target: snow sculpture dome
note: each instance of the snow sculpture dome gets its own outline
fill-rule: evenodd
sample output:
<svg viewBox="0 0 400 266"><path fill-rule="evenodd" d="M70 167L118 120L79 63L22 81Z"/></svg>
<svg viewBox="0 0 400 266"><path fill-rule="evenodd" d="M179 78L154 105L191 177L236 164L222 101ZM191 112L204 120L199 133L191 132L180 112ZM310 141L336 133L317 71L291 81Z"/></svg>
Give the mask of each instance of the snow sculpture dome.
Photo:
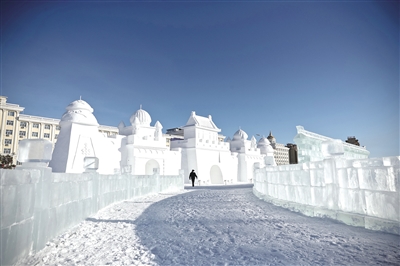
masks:
<svg viewBox="0 0 400 266"><path fill-rule="evenodd" d="M248 136L246 132L241 129L239 129L233 136L233 140L247 140Z"/></svg>
<svg viewBox="0 0 400 266"><path fill-rule="evenodd" d="M263 137L259 140L258 145L259 146L267 146L271 144L269 140L267 138Z"/></svg>
<svg viewBox="0 0 400 266"><path fill-rule="evenodd" d="M266 137L262 137L259 141L257 145L257 149L258 147L262 152L263 153L273 153L274 151L273 147L272 147L270 142Z"/></svg>
<svg viewBox="0 0 400 266"><path fill-rule="evenodd" d="M63 115L60 122L60 125L68 123L75 123L87 125L93 125L97 126L99 125L97 121L97 120L93 114L93 108L86 102L80 99L72 102L66 107L66 111Z"/></svg>
<svg viewBox="0 0 400 266"><path fill-rule="evenodd" d="M140 109L135 112L130 118L130 121L132 125L136 123L136 124L138 123L142 125L149 126L150 126L151 121L151 117L148 112L144 110L140 107ZM135 119L136 118L138 119Z"/></svg>

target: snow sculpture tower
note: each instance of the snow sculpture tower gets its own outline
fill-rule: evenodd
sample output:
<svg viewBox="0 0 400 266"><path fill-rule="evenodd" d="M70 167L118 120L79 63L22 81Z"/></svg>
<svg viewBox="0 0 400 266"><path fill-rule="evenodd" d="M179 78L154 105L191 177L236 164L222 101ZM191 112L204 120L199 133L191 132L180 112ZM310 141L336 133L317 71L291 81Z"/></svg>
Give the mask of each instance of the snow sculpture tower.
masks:
<svg viewBox="0 0 400 266"><path fill-rule="evenodd" d="M239 182L248 182L253 180L253 175L255 164L258 163L262 166L264 165L264 159L265 155L261 154L260 149L256 145L256 141L253 135L252 140L248 140L248 136L246 132L240 129L233 134L233 138L230 142L230 148L231 152L238 152L238 174L237 178Z"/></svg>
<svg viewBox="0 0 400 266"><path fill-rule="evenodd" d="M85 159L90 158L95 159L92 161L99 161L98 172L104 174L113 174L119 167L119 160L120 156L118 150L118 140L109 138L100 133L98 129L99 125L93 113L93 108L86 102L80 99L72 102L66 108L67 111L63 114L59 124L61 128L49 165L53 172L80 173L85 172Z"/></svg>
<svg viewBox="0 0 400 266"><path fill-rule="evenodd" d="M164 175L178 175L181 168L181 154L180 149L170 150L166 145L166 140L162 133L162 125L158 120L154 126L150 126L151 121L151 117L148 112L144 110L140 107L130 118L131 125L126 127L122 121L118 126L120 135L126 136L122 140L120 149L121 155L121 160L120 164L122 172L137 175L152 175L157 173Z"/></svg>
<svg viewBox="0 0 400 266"><path fill-rule="evenodd" d="M184 128L184 139L182 140L176 139L171 141L171 147L182 149L182 168L184 171L185 183L189 183L188 176L192 169L194 169L203 184L223 184L237 182L236 178L237 174L237 155L230 152L229 148L229 144L219 139L218 134L221 131L214 123L211 116L206 117L198 116L193 110Z"/></svg>
<svg viewBox="0 0 400 266"><path fill-rule="evenodd" d="M265 165L270 166L276 166L276 163L274 157L274 150L272 146L267 138L263 136L259 141L257 145L257 148L259 148L261 154L265 155L264 159Z"/></svg>

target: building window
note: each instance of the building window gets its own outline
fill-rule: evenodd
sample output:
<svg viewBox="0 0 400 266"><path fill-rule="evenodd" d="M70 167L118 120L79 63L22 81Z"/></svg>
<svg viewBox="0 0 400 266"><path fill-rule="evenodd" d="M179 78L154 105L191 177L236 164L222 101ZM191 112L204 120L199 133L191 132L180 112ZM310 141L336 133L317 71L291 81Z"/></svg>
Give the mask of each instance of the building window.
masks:
<svg viewBox="0 0 400 266"><path fill-rule="evenodd" d="M26 122L20 122L20 126L23 128L26 127Z"/></svg>
<svg viewBox="0 0 400 266"><path fill-rule="evenodd" d="M19 136L21 137L22 136L26 136L26 131L19 131Z"/></svg>
<svg viewBox="0 0 400 266"><path fill-rule="evenodd" d="M55 134L55 139L59 138L58 137L58 134Z"/></svg>
<svg viewBox="0 0 400 266"><path fill-rule="evenodd" d="M3 143L7 144L5 145L12 144L12 140L10 139L5 139L5 142Z"/></svg>
<svg viewBox="0 0 400 266"><path fill-rule="evenodd" d="M13 111L8 111L8 116L14 116L15 114L15 112Z"/></svg>
<svg viewBox="0 0 400 266"><path fill-rule="evenodd" d="M4 149L4 154L10 154L11 153L11 149L6 149L8 148Z"/></svg>
<svg viewBox="0 0 400 266"><path fill-rule="evenodd" d="M6 135L12 135L13 134L13 130L6 130Z"/></svg>
<svg viewBox="0 0 400 266"><path fill-rule="evenodd" d="M48 133L44 133L44 138L50 138L50 134Z"/></svg>
<svg viewBox="0 0 400 266"><path fill-rule="evenodd" d="M7 120L7 125L14 125L14 121L10 120Z"/></svg>
<svg viewBox="0 0 400 266"><path fill-rule="evenodd" d="M62 128L60 126L56 126L56 130L60 130Z"/></svg>
<svg viewBox="0 0 400 266"><path fill-rule="evenodd" d="M32 132L32 137L38 137L38 132Z"/></svg>
<svg viewBox="0 0 400 266"><path fill-rule="evenodd" d="M32 127L35 128L39 128L39 124L38 123L34 123Z"/></svg>
<svg viewBox="0 0 400 266"><path fill-rule="evenodd" d="M50 129L50 125L46 124L45 127L45 129Z"/></svg>

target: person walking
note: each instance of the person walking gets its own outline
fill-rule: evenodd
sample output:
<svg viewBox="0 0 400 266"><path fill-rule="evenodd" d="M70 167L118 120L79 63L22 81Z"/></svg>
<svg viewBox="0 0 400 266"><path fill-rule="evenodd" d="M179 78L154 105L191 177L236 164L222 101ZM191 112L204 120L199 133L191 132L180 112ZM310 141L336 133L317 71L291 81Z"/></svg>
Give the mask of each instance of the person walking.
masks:
<svg viewBox="0 0 400 266"><path fill-rule="evenodd" d="M192 182L192 187L194 187L195 178L196 180L198 178L195 172L195 170L192 170L192 171L189 176L189 178Z"/></svg>

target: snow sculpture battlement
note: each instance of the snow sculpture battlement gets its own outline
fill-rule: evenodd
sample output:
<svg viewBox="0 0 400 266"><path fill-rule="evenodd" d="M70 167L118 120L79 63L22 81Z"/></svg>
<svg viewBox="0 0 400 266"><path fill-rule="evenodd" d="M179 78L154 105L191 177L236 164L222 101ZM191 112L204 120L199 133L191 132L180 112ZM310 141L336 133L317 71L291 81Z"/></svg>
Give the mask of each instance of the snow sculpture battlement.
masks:
<svg viewBox="0 0 400 266"><path fill-rule="evenodd" d="M301 163L312 161L319 161L324 159L324 156L322 152L322 143L325 141L333 141L334 139L312 132L305 130L303 126L296 126L297 134L294 138L294 142L297 146L298 150L298 162ZM342 157L348 159L367 159L370 153L365 147L355 145L341 141L343 146L344 153L343 153Z"/></svg>
<svg viewBox="0 0 400 266"><path fill-rule="evenodd" d="M229 143L218 141L212 140L212 141L201 139L179 139L175 140L171 140L171 148L179 147L184 144L188 145L192 145L193 147L214 150L221 150L219 149L229 150Z"/></svg>
<svg viewBox="0 0 400 266"><path fill-rule="evenodd" d="M288 165L256 169L256 178L254 186L254 194L261 198L272 203L309 216L332 218L350 225L364 227L368 229L382 231L400 235L400 156L379 158L346 160L342 158L329 158L319 161L308 162L296 165Z"/></svg>

